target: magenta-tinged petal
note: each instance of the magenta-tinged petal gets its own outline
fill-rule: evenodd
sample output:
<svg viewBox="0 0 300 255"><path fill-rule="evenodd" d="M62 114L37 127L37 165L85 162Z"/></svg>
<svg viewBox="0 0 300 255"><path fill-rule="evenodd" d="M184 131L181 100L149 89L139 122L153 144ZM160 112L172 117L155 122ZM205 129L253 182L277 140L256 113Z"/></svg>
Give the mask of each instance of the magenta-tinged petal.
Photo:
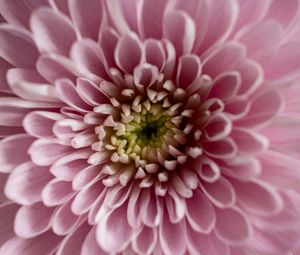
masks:
<svg viewBox="0 0 300 255"><path fill-rule="evenodd" d="M5 193L8 198L20 204L27 205L32 204L41 200L41 193L45 185L52 179L52 175L49 173L49 169L47 167L43 167L37 166L30 162L21 165L15 168L15 169L9 177L6 183L5 189Z"/></svg>
<svg viewBox="0 0 300 255"><path fill-rule="evenodd" d="M11 68L14 67L6 61L6 60L1 57L0 58L0 92L9 93L11 93L11 88L10 88L6 78L7 71Z"/></svg>
<svg viewBox="0 0 300 255"><path fill-rule="evenodd" d="M86 2L82 2L81 0L72 0L68 1L70 12L72 19L79 31L82 37L88 37L96 40L98 39L98 35L100 28L101 22L103 19L103 2L99 0L94 0Z"/></svg>
<svg viewBox="0 0 300 255"><path fill-rule="evenodd" d="M25 2L21 2L17 0L1 0L0 3L0 12L1 14L5 19L9 23L19 26L27 28L29 27L29 20L30 16L33 11L34 10L42 6L47 6L48 4L47 0L29 0Z"/></svg>
<svg viewBox="0 0 300 255"><path fill-rule="evenodd" d="M26 238L32 238L38 236L43 233L47 231L50 227L50 221L54 208L47 207L41 203L37 203L29 206L22 206L18 211L15 218L14 227L15 232L19 237Z"/></svg>
<svg viewBox="0 0 300 255"><path fill-rule="evenodd" d="M240 120L238 121L238 125L248 127L252 127L259 126L265 124L269 121L281 110L283 102L282 103L282 98L278 92L274 90L270 90L265 92L258 95L252 100L251 104L250 109L247 115Z"/></svg>
<svg viewBox="0 0 300 255"><path fill-rule="evenodd" d="M211 183L207 183L203 182L201 185L204 193L210 200L213 203L217 206L221 208L231 207L235 203L236 199L236 195L233 187L231 183L223 177L220 177L217 182Z"/></svg>
<svg viewBox="0 0 300 255"><path fill-rule="evenodd" d="M66 203L64 204L56 210L53 214L51 221L52 228L55 234L60 235L66 235L68 234L79 224L80 218L71 211L71 207L72 199L71 199Z"/></svg>
<svg viewBox="0 0 300 255"><path fill-rule="evenodd" d="M207 233L211 232L215 225L216 219L214 209L211 203L199 189L196 189L193 193L193 197L189 199L188 198L186 202L187 204L187 211L186 213L188 221L193 229L198 232Z"/></svg>
<svg viewBox="0 0 300 255"><path fill-rule="evenodd" d="M11 203L7 203L5 204L1 204L0 207L0 247L8 240L14 237L15 235L13 228L14 220L15 215L19 207L17 204ZM0 250L1 252L1 247Z"/></svg>
<svg viewBox="0 0 300 255"><path fill-rule="evenodd" d="M251 182L244 182L234 181L233 185L236 192L238 201L250 211L257 214L266 215L275 214L279 212L283 207L283 201L279 194L277 193L275 189L266 183L259 182L255 181Z"/></svg>
<svg viewBox="0 0 300 255"><path fill-rule="evenodd" d="M49 4L53 10L58 11L56 12L61 12L68 16L70 16L70 14L68 6L68 1L60 0L48 0Z"/></svg>
<svg viewBox="0 0 300 255"><path fill-rule="evenodd" d="M171 222L170 221L167 211L165 209L163 216L162 222L160 226L159 227L159 238L162 249L164 253L164 254L168 255L179 254L184 254L186 250L186 243L184 231L185 226L183 221L180 222L175 224Z"/></svg>
<svg viewBox="0 0 300 255"><path fill-rule="evenodd" d="M31 68L34 67L38 56L38 53L30 34L23 30L3 23L0 27L0 56L8 62L13 65L17 67L27 67Z"/></svg>
<svg viewBox="0 0 300 255"><path fill-rule="evenodd" d="M127 213L127 218L129 225L133 228L137 228L141 226L140 206L140 202L139 204L140 198L140 189L138 186L134 186L136 187L133 187L131 195L128 200Z"/></svg>
<svg viewBox="0 0 300 255"><path fill-rule="evenodd" d="M135 237L134 235L132 245L134 250L139 254L152 254L153 251L155 247L157 240L157 230L156 228L152 228L145 226L144 225L142 229Z"/></svg>
<svg viewBox="0 0 300 255"><path fill-rule="evenodd" d="M65 16L61 13L57 13L49 8L41 8L36 10L31 17L30 24L34 39L38 47L41 52L56 53L68 56L69 51L72 44L76 39L76 35L70 20Z"/></svg>
<svg viewBox="0 0 300 255"><path fill-rule="evenodd" d="M149 87L155 82L157 81L158 75L158 70L156 66L153 66L149 64L141 64L134 69L134 80L136 85L144 86Z"/></svg>
<svg viewBox="0 0 300 255"><path fill-rule="evenodd" d="M219 254L225 255L229 255L229 247L226 243L226 242L221 241L213 232L209 234L201 234L195 231L189 226L187 226L187 246L190 253L191 254L198 254L221 255Z"/></svg>
<svg viewBox="0 0 300 255"><path fill-rule="evenodd" d="M224 110L230 117L230 118L234 120L243 118L249 112L250 108L250 101L246 98L242 96L238 96L230 99L225 103Z"/></svg>
<svg viewBox="0 0 300 255"><path fill-rule="evenodd" d="M251 228L249 223L244 215L237 209L231 208L227 208L229 209L220 209L216 210L217 220L215 229L218 236L222 240L228 243L229 244L237 245L245 243L250 236Z"/></svg>
<svg viewBox="0 0 300 255"><path fill-rule="evenodd" d="M81 251L81 255L105 255L108 254L104 252L101 248L97 242L96 237L96 227L93 227L87 235L82 245Z"/></svg>
<svg viewBox="0 0 300 255"><path fill-rule="evenodd" d="M118 35L113 29L109 28L108 29L104 29L100 34L99 43L105 59L107 66L112 67L116 67L116 64L114 58L114 51L116 47L119 37Z"/></svg>
<svg viewBox="0 0 300 255"><path fill-rule="evenodd" d="M61 114L44 111L35 111L26 115L23 122L24 127L27 133L28 133L33 136L38 137L50 137L54 135L53 131L52 130L54 124L56 120L62 119L62 115Z"/></svg>
<svg viewBox="0 0 300 255"><path fill-rule="evenodd" d="M53 83L58 79L63 78L67 78L73 81L77 80L76 79L76 73L78 76L78 73L74 64L70 60L59 55L51 54L47 54L49 55L42 54L39 58L36 64L36 67L39 73L47 80L52 83Z"/></svg>
<svg viewBox="0 0 300 255"><path fill-rule="evenodd" d="M207 142L203 143L203 147L207 155L208 155L214 158L218 158L222 159L233 158L235 155L237 151L236 145L234 143L231 139L225 138L225 139L217 141L205 141Z"/></svg>
<svg viewBox="0 0 300 255"><path fill-rule="evenodd" d="M86 186L87 185L88 185L98 177L99 177L100 173L99 168L98 166L90 165L92 166L87 166L87 167L79 171L75 176L72 182L72 186L74 190L80 190Z"/></svg>
<svg viewBox="0 0 300 255"><path fill-rule="evenodd" d="M63 181L55 179L52 179L44 188L42 192L42 199L44 204L50 207L53 206L60 205L64 203L70 199L74 194L70 182Z"/></svg>
<svg viewBox="0 0 300 255"><path fill-rule="evenodd" d="M147 39L144 43L145 51L145 59L147 63L154 65L158 68L159 71L163 68L166 57L166 55L163 46L159 40L155 40L150 38L151 39Z"/></svg>
<svg viewBox="0 0 300 255"><path fill-rule="evenodd" d="M141 13L141 20L139 24L140 26L140 33L146 38L152 38L161 39L163 34L162 28L162 24L163 20L165 14L168 1L168 0L145 0L142 2Z"/></svg>
<svg viewBox="0 0 300 255"><path fill-rule="evenodd" d="M18 135L10 136L5 139L1 140L0 145L0 162L1 166L0 171L6 173L10 172L19 165L26 162L30 160L30 158L27 152L28 149L31 144L34 140L33 138L28 135L24 134L22 134Z"/></svg>
<svg viewBox="0 0 300 255"><path fill-rule="evenodd" d="M128 225L127 218L123 216L126 215L126 205L122 205L122 206L115 209L100 220L97 227L96 234L96 238L102 249L108 253L112 253L113 254L124 250L127 246L131 240L133 232L133 229Z"/></svg>
<svg viewBox="0 0 300 255"><path fill-rule="evenodd" d="M195 32L195 25L192 19L187 13L178 11L172 11L174 12L169 12L165 15L163 23L163 29L164 35L171 41L175 48L177 56L179 57L184 54L188 54L192 51L194 44L196 35Z"/></svg>
<svg viewBox="0 0 300 255"><path fill-rule="evenodd" d="M142 60L142 53L141 44L136 34L132 33L125 35L119 39L118 43L115 50L114 57L117 64L124 72L132 74L135 67L139 65Z"/></svg>
<svg viewBox="0 0 300 255"><path fill-rule="evenodd" d="M82 245L85 239L91 228L91 227L88 223L84 222L79 226L65 238L64 239L56 253L58 255L71 254L76 255L80 255L81 251Z"/></svg>
<svg viewBox="0 0 300 255"><path fill-rule="evenodd" d="M183 56L179 58L179 62L178 67L176 80L179 87L186 88L193 82L197 79L198 79L201 73L201 62L199 57L195 55L183 55Z"/></svg>
<svg viewBox="0 0 300 255"><path fill-rule="evenodd" d="M210 119L206 126L205 125L204 130L207 140L211 141L215 141L223 139L228 136L231 132L232 128L232 124L230 119L224 114L220 113L221 114L216 114L212 117Z"/></svg>
<svg viewBox="0 0 300 255"><path fill-rule="evenodd" d="M44 255L51 255L56 249L62 238L54 234L50 231L47 232L34 238L26 239L15 237L7 241L0 249L0 255L6 255L10 254L21 255L41 255L42 250Z"/></svg>
<svg viewBox="0 0 300 255"><path fill-rule="evenodd" d="M44 166L51 165L55 162L60 158L69 153L70 153L71 149L67 146L62 144L56 140L54 139L39 139L34 142L30 147L28 151L31 157L32 161L38 165Z"/></svg>

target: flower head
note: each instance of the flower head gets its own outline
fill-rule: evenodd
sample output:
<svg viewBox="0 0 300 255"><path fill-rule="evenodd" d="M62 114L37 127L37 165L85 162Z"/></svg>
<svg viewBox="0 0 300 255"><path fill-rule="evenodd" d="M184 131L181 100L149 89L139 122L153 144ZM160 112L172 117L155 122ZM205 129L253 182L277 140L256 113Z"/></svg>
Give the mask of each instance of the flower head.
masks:
<svg viewBox="0 0 300 255"><path fill-rule="evenodd" d="M173 0L96 0L84 1L30 0L26 1L0 0L1 23L0 28L0 137L1 188L0 201L1 228L0 233L0 255L15 254L130 254L283 255L296 251L300 245L300 207L299 114L298 83L300 75L299 35L300 1L296 0L191 0L187 1Z"/></svg>

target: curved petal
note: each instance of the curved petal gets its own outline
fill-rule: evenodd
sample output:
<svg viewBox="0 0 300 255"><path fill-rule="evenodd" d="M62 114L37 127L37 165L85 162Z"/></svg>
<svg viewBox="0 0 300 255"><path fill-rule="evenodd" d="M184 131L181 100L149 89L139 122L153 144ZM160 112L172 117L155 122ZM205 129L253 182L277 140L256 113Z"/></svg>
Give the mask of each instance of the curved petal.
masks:
<svg viewBox="0 0 300 255"><path fill-rule="evenodd" d="M143 226L141 231L136 235L133 237L132 246L134 250L135 251L139 254L152 254L153 251L156 245L157 239L157 230L156 228L152 228L145 226Z"/></svg>
<svg viewBox="0 0 300 255"><path fill-rule="evenodd" d="M108 254L104 252L101 248L97 242L96 237L96 227L93 227L87 235L82 245L81 251L81 255L105 255Z"/></svg>

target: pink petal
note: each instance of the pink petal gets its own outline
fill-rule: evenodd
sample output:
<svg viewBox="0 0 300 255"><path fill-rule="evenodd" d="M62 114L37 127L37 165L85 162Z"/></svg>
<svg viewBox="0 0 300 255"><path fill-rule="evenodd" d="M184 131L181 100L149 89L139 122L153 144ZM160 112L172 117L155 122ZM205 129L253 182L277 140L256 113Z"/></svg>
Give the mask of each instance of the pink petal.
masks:
<svg viewBox="0 0 300 255"><path fill-rule="evenodd" d="M74 108L80 111L86 112L87 111L91 110L91 107L82 100L78 94L78 93L75 86L70 80L66 79L61 79L56 81L55 86L62 101Z"/></svg>
<svg viewBox="0 0 300 255"><path fill-rule="evenodd" d="M157 229L148 227L147 226L143 226L142 230L135 236L133 238L132 244L134 251L136 251L137 254L152 254L153 251L155 247L157 240Z"/></svg>
<svg viewBox="0 0 300 255"><path fill-rule="evenodd" d="M27 67L31 68L34 67L38 56L38 53L30 34L23 30L12 26L7 24L2 24L0 28L0 56L4 58L8 62L13 65L17 67Z"/></svg>
<svg viewBox="0 0 300 255"><path fill-rule="evenodd" d="M58 235L66 235L73 231L75 227L79 224L80 220L80 218L71 211L71 207L72 199L71 199L66 203L64 204L57 210L53 213L52 220L51 222L54 233Z"/></svg>
<svg viewBox="0 0 300 255"><path fill-rule="evenodd" d="M178 223L175 224L171 222L170 221L167 211L165 209L163 216L162 224L159 227L159 238L162 249L164 253L164 254L169 255L180 254L184 254L186 248L185 233L184 235L185 229L184 223L182 221Z"/></svg>
<svg viewBox="0 0 300 255"><path fill-rule="evenodd" d="M217 206L221 208L231 207L231 206L235 204L236 196L234 189L230 182L223 177L220 177L217 182L211 183L207 183L205 182L201 183L202 189L204 193L210 200L213 203Z"/></svg>
<svg viewBox="0 0 300 255"><path fill-rule="evenodd" d="M281 197L272 186L266 184L266 183L254 181L252 182L244 182L242 183L238 181L234 181L233 183L237 196L238 201L250 211L256 214L261 215L266 215L275 214L279 212L283 207L283 202Z"/></svg>
<svg viewBox="0 0 300 255"><path fill-rule="evenodd" d="M82 223L77 229L70 233L63 241L60 245L59 248L56 253L58 255L71 254L76 255L80 255L81 251L82 245L85 239L91 228L91 226L86 222Z"/></svg>
<svg viewBox="0 0 300 255"><path fill-rule="evenodd" d="M33 11L34 10L42 6L47 6L48 4L47 0L29 0L25 2L21 2L17 0L4 0L0 1L0 12L3 17L10 23L15 25L27 28L29 27L29 20L30 16Z"/></svg>
<svg viewBox="0 0 300 255"><path fill-rule="evenodd" d="M128 224L126 214L126 205L122 205L122 206L115 209L110 213L101 219L98 224L96 232L96 238L98 242L102 248L105 252L115 254L115 253L123 251L131 241L133 230Z"/></svg>
<svg viewBox="0 0 300 255"><path fill-rule="evenodd" d="M49 169L47 167L43 167L37 166L30 162L21 165L16 168L9 177L6 183L5 189L5 193L7 197L16 202L23 205L28 205L32 204L41 200L41 193L45 185L52 179L52 175L49 173Z"/></svg>
<svg viewBox="0 0 300 255"><path fill-rule="evenodd" d="M31 157L32 161L38 165L44 166L51 165L57 161L60 158L64 156L69 153L70 153L71 149L67 146L63 145L59 142L57 140L51 139L39 139L34 142L30 147L28 151Z"/></svg>
<svg viewBox="0 0 300 255"><path fill-rule="evenodd" d="M195 29L195 25L193 19L186 13L178 11L172 11L174 12L169 12L165 15L163 23L163 31L166 38L172 42L175 48L177 56L179 57L184 54L189 54L192 50L194 45L196 34Z"/></svg>
<svg viewBox="0 0 300 255"><path fill-rule="evenodd" d="M81 251L81 255L105 255L108 253L106 253L102 250L97 242L96 237L96 227L93 227L87 235L82 245Z"/></svg>
<svg viewBox="0 0 300 255"><path fill-rule="evenodd" d="M140 187L136 186L134 186L131 194L128 199L127 214L127 218L129 225L133 228L139 228L141 225L140 206L140 202L139 204L140 198L140 194L141 190Z"/></svg>
<svg viewBox="0 0 300 255"><path fill-rule="evenodd" d="M89 210L95 202L98 197L100 196L103 191L104 187L100 182L96 182L86 187L79 191L75 197L71 207L73 213L77 215L80 215L84 214L89 211Z"/></svg>
<svg viewBox="0 0 300 255"><path fill-rule="evenodd" d="M169 193L168 196L165 197L165 206L168 213L170 222L174 224L176 224L182 221L185 216L186 210L186 202L184 198L183 198L179 195L172 189L169 189Z"/></svg>
<svg viewBox="0 0 300 255"><path fill-rule="evenodd" d="M48 0L49 4L53 10L58 11L56 12L61 12L68 16L70 16L69 8L68 3L68 1L56 0Z"/></svg>
<svg viewBox="0 0 300 255"><path fill-rule="evenodd" d="M179 58L179 62L178 67L176 81L178 86L183 88L187 88L191 83L198 79L201 73L201 62L199 57L195 55L183 55L183 56Z"/></svg>
<svg viewBox="0 0 300 255"><path fill-rule="evenodd" d="M45 52L62 54L68 56L69 51L72 44L76 39L75 32L69 19L61 13L55 12L49 8L40 8L33 13L31 17L30 24L34 39L40 51Z"/></svg>
<svg viewBox="0 0 300 255"><path fill-rule="evenodd" d="M200 46L200 52L202 53L209 48L219 42L223 42L230 34L238 17L238 5L236 1L230 0L222 0L218 1L214 1L209 4L210 9L207 11L210 13L209 17L208 25L204 39ZM222 10L222 12L219 11ZM207 15L207 13L204 14Z"/></svg>
<svg viewBox="0 0 300 255"><path fill-rule="evenodd" d="M73 81L77 80L76 79L76 75L78 75L78 73L74 65L70 60L59 55L52 54L46 55L44 54L39 57L37 64L36 62L36 67L39 73L47 80L51 83L53 83L58 79L63 78L67 78Z"/></svg>
<svg viewBox="0 0 300 255"><path fill-rule="evenodd" d="M213 81L213 86L209 96L218 98L222 99L226 99L231 97L236 94L241 84L241 78L238 72L226 72L221 74Z"/></svg>
<svg viewBox="0 0 300 255"><path fill-rule="evenodd" d="M200 254L207 255L205 254L214 255L229 255L229 248L227 244L216 237L217 236L213 233L209 234L201 234L197 232L194 231L191 227L187 226L187 244L190 254Z"/></svg>
<svg viewBox="0 0 300 255"><path fill-rule="evenodd" d="M6 242L0 249L0 255L16 254L29 255L41 255L41 251L43 251L43 255L51 255L56 249L61 240L61 238L49 231L37 237L30 239L24 239L17 237L15 237Z"/></svg>
<svg viewBox="0 0 300 255"><path fill-rule="evenodd" d="M50 137L54 136L52 129L55 122L56 121L62 118L61 114L44 111L35 111L26 115L23 124L26 131L28 133L33 136L38 137Z"/></svg>
<svg viewBox="0 0 300 255"><path fill-rule="evenodd" d="M104 56L107 66L112 67L116 67L116 64L114 58L114 53L119 37L117 33L112 29L110 28L108 28L101 31L99 41L100 46Z"/></svg>
<svg viewBox="0 0 300 255"><path fill-rule="evenodd" d="M144 43L145 51L145 59L147 63L154 65L158 68L159 71L163 68L166 57L165 52L163 46L159 40L155 40L150 38L151 39L147 39Z"/></svg>
<svg viewBox="0 0 300 255"><path fill-rule="evenodd" d="M296 0L291 0L284 3L282 1L278 0L273 0L266 17L268 19L273 19L279 21L283 26L287 27L290 23L295 17L299 8L299 2Z"/></svg>
<svg viewBox="0 0 300 255"><path fill-rule="evenodd" d="M14 67L6 61L6 60L1 57L0 58L0 92L11 93L11 88L10 88L6 78L7 71L11 68Z"/></svg>
<svg viewBox="0 0 300 255"><path fill-rule="evenodd" d="M222 73L234 70L239 64L241 60L245 58L246 55L246 51L242 44L235 43L227 43L220 46L211 53L203 62L203 73L210 75L213 78L215 78Z"/></svg>
<svg viewBox="0 0 300 255"><path fill-rule="evenodd" d="M130 33L120 38L116 47L114 57L117 64L124 72L132 74L135 67L139 65L142 59L142 53L141 44L136 34L132 33Z"/></svg>
<svg viewBox="0 0 300 255"><path fill-rule="evenodd" d="M56 179L52 179L44 188L42 192L42 199L44 204L50 207L63 204L64 203L68 201L74 194L70 182L62 181Z"/></svg>
<svg viewBox="0 0 300 255"><path fill-rule="evenodd" d="M193 193L193 197L189 199L186 200L187 205L187 209L186 216L191 226L195 231L205 233L210 233L214 226L216 221L216 218L213 206L203 193L198 189L196 189Z"/></svg>
<svg viewBox="0 0 300 255"><path fill-rule="evenodd" d="M97 81L97 79L100 80L99 77L106 80L110 80L103 63L104 62L100 48L94 41L88 39L84 39L73 44L70 55L73 60L76 64L79 70L87 75L87 76L92 75L96 76L97 77L90 76L93 80Z"/></svg>
<svg viewBox="0 0 300 255"><path fill-rule="evenodd" d="M225 139L217 141L205 141L207 142L203 143L203 147L207 155L208 155L214 158L218 158L222 159L233 158L235 155L237 151L236 145L234 143L231 139L225 138Z"/></svg>
<svg viewBox="0 0 300 255"><path fill-rule="evenodd" d="M72 182L72 186L74 190L80 190L91 183L92 182L100 175L99 166L90 165L92 166L88 166L77 173L74 178Z"/></svg>
<svg viewBox="0 0 300 255"><path fill-rule="evenodd" d="M28 149L31 144L34 140L34 138L33 138L28 135L24 134L19 134L21 135L16 135L8 137L0 141L0 161L1 167L0 171L3 172L8 173L10 172L19 165L25 162L30 160L30 158L27 152Z"/></svg>
<svg viewBox="0 0 300 255"><path fill-rule="evenodd" d="M96 41L98 39L98 35L100 28L101 23L103 19L103 5L101 0L94 0L86 2L82 2L81 0L72 0L68 2L71 16L73 21L80 33L82 37L86 37L91 38Z"/></svg>
<svg viewBox="0 0 300 255"><path fill-rule="evenodd" d="M84 169L84 168L88 166L87 161L88 158L90 154L90 150L88 149L80 149L82 150L78 150L73 153L63 156L59 159L51 166L50 171L57 179L68 181L72 181L77 173Z"/></svg>
<svg viewBox="0 0 300 255"><path fill-rule="evenodd" d="M195 169L198 174L205 182L212 183L216 181L220 178L221 170L217 163L209 158L204 156L202 156L195 160Z"/></svg>
<svg viewBox="0 0 300 255"><path fill-rule="evenodd" d="M161 39L163 34L161 25L163 21L168 0L146 0L142 2L141 13L141 20L139 24L140 26L140 33L143 37L148 38L152 38ZM155 19L152 18L155 17Z"/></svg>
<svg viewBox="0 0 300 255"><path fill-rule="evenodd" d="M220 113L221 114L216 114L211 117L209 121L204 128L204 130L207 140L211 141L215 141L220 140L225 138L231 133L232 129L232 123L230 119L224 114Z"/></svg>
<svg viewBox="0 0 300 255"><path fill-rule="evenodd" d="M242 126L253 127L265 124L273 118L281 110L282 106L282 99L279 93L280 92L278 92L274 90L270 90L263 93L259 94L252 100L249 112L248 113L243 119L239 120L237 125ZM263 105L265 107L260 107Z"/></svg>
<svg viewBox="0 0 300 255"><path fill-rule="evenodd" d="M255 132L240 128L235 128L231 134L237 146L239 151L244 153L251 154L256 154L264 152L268 147L268 142L267 138Z"/></svg>
<svg viewBox="0 0 300 255"><path fill-rule="evenodd" d="M235 245L242 244L250 237L250 233L251 229L250 225L246 218L239 210L232 208L227 208L229 209L217 210L216 209L217 221L215 228L218 237L226 243Z"/></svg>
<svg viewBox="0 0 300 255"><path fill-rule="evenodd" d="M14 237L15 235L13 228L14 218L16 213L19 208L19 206L13 203L8 203L6 204L1 204L0 207L0 247L2 247L3 244L8 240ZM0 252L1 252L1 248L0 248Z"/></svg>
<svg viewBox="0 0 300 255"><path fill-rule="evenodd" d="M43 233L47 231L50 227L50 221L54 208L49 208L41 203L37 203L29 206L22 206L17 213L15 218L14 227L15 232L19 237L26 238L32 238L38 236Z"/></svg>
<svg viewBox="0 0 300 255"><path fill-rule="evenodd" d="M230 117L230 118L234 120L243 118L249 111L250 109L250 103L249 99L242 96L238 96L230 99L225 103L224 112L226 112Z"/></svg>
<svg viewBox="0 0 300 255"><path fill-rule="evenodd" d="M136 85L142 86L149 87L155 83L153 82L156 82L158 78L158 70L156 66L153 66L149 64L141 64L134 69L134 81Z"/></svg>

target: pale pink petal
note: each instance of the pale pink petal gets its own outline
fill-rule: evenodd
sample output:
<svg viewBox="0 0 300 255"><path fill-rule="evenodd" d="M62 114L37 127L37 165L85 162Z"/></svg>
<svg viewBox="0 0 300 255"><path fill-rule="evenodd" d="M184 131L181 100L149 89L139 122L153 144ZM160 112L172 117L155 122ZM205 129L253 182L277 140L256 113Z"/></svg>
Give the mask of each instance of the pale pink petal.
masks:
<svg viewBox="0 0 300 255"><path fill-rule="evenodd" d="M73 180L72 182L72 186L74 190L81 190L84 186L88 185L96 179L100 175L99 166L98 166L90 165L92 166L87 166L87 167L81 170L75 175Z"/></svg>
<svg viewBox="0 0 300 255"><path fill-rule="evenodd" d="M128 225L127 218L123 216L126 215L126 205L122 205L122 206L115 209L100 220L97 227L96 234L96 238L98 242L102 248L105 252L113 254L124 250L130 242L133 233L133 229Z"/></svg>
<svg viewBox="0 0 300 255"><path fill-rule="evenodd" d="M163 34L162 27L161 23L162 24L168 1L169 0L145 0L142 2L141 13L141 21L139 22L140 28L140 33L143 37L148 38L152 38L161 39Z"/></svg>
<svg viewBox="0 0 300 255"><path fill-rule="evenodd" d="M163 23L163 32L166 37L174 46L176 51L177 57L179 57L184 54L190 54L194 46L195 38L195 25L193 20L187 13L178 11L172 11L174 12L169 12L165 15Z"/></svg>
<svg viewBox="0 0 300 255"><path fill-rule="evenodd" d="M50 207L53 206L60 205L66 203L74 194L70 182L63 181L55 179L52 179L44 188L42 192L42 199L44 204Z"/></svg>
<svg viewBox="0 0 300 255"><path fill-rule="evenodd" d="M15 232L19 237L26 238L31 238L36 237L47 231L50 227L50 221L54 208L50 208L46 206L41 203L37 203L29 206L22 206L18 211L15 218L14 227Z"/></svg>
<svg viewBox="0 0 300 255"><path fill-rule="evenodd" d="M251 228L249 223L245 216L237 209L229 208L227 209L220 209L216 210L217 220L216 226L215 229L218 236L222 240L229 244L233 244L236 245L245 243L250 236Z"/></svg>
<svg viewBox="0 0 300 255"><path fill-rule="evenodd" d="M108 253L106 253L102 250L97 242L96 237L96 227L93 227L87 235L82 245L81 251L81 255L105 255Z"/></svg>
<svg viewBox="0 0 300 255"><path fill-rule="evenodd" d="M208 122L204 128L204 132L208 141L215 141L220 140L225 138L231 133L232 129L232 123L230 119L224 114L220 113L221 114L216 114L210 118L209 122Z"/></svg>
<svg viewBox="0 0 300 255"><path fill-rule="evenodd" d="M184 231L185 226L183 221L180 222L175 224L171 222L170 221L167 211L165 210L163 215L163 219L161 224L159 227L159 238L162 249L164 253L164 254L168 255L179 254L184 254L184 253L186 249L186 243Z"/></svg>
<svg viewBox="0 0 300 255"><path fill-rule="evenodd" d="M203 143L203 147L207 155L208 155L214 158L218 158L222 159L233 158L235 155L237 151L236 145L234 143L231 139L227 138L217 141L205 141L207 142Z"/></svg>
<svg viewBox="0 0 300 255"><path fill-rule="evenodd" d="M40 139L35 141L30 147L28 151L31 157L32 161L38 165L44 166L51 165L64 155L69 154L71 150L70 147L62 144L58 141L54 139L48 139L44 138L46 139Z"/></svg>
<svg viewBox="0 0 300 255"><path fill-rule="evenodd" d="M132 74L135 67L139 65L142 59L142 53L141 44L136 34L132 33L125 35L119 39L118 43L115 50L114 57L117 64L124 72Z"/></svg>
<svg viewBox="0 0 300 255"><path fill-rule="evenodd" d="M165 63L164 63L166 59L166 55L162 44L159 40L155 40L150 38L150 39L145 40L144 44L145 50L145 59L147 63L154 65L158 68L159 72L163 68Z"/></svg>
<svg viewBox="0 0 300 255"><path fill-rule="evenodd" d="M21 2L17 0L1 0L0 3L0 12L3 17L10 23L19 26L27 28L29 27L29 20L30 16L33 11L34 10L42 6L47 6L48 4L47 0L29 0L25 2Z"/></svg>
<svg viewBox="0 0 300 255"><path fill-rule="evenodd" d="M5 193L8 198L20 204L27 205L32 204L41 200L41 193L45 185L52 179L52 175L49 173L49 169L47 167L43 167L37 166L30 162L21 165L15 168L15 169L9 177L6 183L5 189Z"/></svg>
<svg viewBox="0 0 300 255"><path fill-rule="evenodd" d="M79 224L80 220L80 218L71 211L71 207L72 199L70 199L67 203L63 204L60 208L56 210L53 214L51 221L52 228L55 234L60 235L66 235L70 233Z"/></svg>
<svg viewBox="0 0 300 255"><path fill-rule="evenodd" d="M38 56L38 53L30 34L23 30L12 26L7 24L2 24L0 27L0 56L5 59L9 63L17 67L34 67Z"/></svg>
<svg viewBox="0 0 300 255"><path fill-rule="evenodd" d="M169 193L168 196L165 197L165 202L164 200L165 205L165 209L163 213L164 214L168 213L169 217L168 217L170 222L173 224L176 224L182 221L185 216L186 210L186 202L184 198L183 198L179 195L172 189L169 189Z"/></svg>
<svg viewBox="0 0 300 255"><path fill-rule="evenodd" d="M134 69L134 79L135 85L140 86L150 87L153 83L157 81L158 75L159 74L158 71L157 67L149 64L141 64Z"/></svg>
<svg viewBox="0 0 300 255"><path fill-rule="evenodd" d="M139 202L141 198L140 197L140 189L138 186L134 186L136 187L133 187L131 195L128 200L127 213L127 218L129 225L133 228L137 228L141 226L140 204Z"/></svg>
<svg viewBox="0 0 300 255"><path fill-rule="evenodd" d="M11 93L11 89L8 83L6 78L6 74L9 69L13 67L13 66L6 61L6 60L1 57L0 58L0 92Z"/></svg>
<svg viewBox="0 0 300 255"><path fill-rule="evenodd" d="M156 228L152 228L145 226L143 226L141 231L135 236L133 238L132 244L134 251L139 254L152 254L153 251L155 247L157 240L158 237L156 236L158 235L157 230Z"/></svg>
<svg viewBox="0 0 300 255"><path fill-rule="evenodd" d="M266 215L275 214L279 212L283 209L283 201L279 194L277 193L275 189L266 183L256 181L250 182L244 182L234 181L233 183L237 196L238 201L250 211L259 215Z"/></svg>
<svg viewBox="0 0 300 255"><path fill-rule="evenodd" d="M53 10L58 11L56 12L61 12L68 16L70 16L70 14L68 6L68 1L60 0L48 0L49 4Z"/></svg>
<svg viewBox="0 0 300 255"><path fill-rule="evenodd" d="M107 66L112 67L116 67L116 64L114 58L114 51L116 47L119 37L117 33L112 29L110 28L108 28L101 31L99 41L100 46L104 56Z"/></svg>
<svg viewBox="0 0 300 255"><path fill-rule="evenodd" d="M221 208L231 207L235 202L236 200L236 195L234 189L232 185L226 178L222 177L220 177L217 182L211 183L207 183L203 182L201 185L204 193L210 200L213 203L217 206Z"/></svg>
<svg viewBox="0 0 300 255"><path fill-rule="evenodd" d="M193 197L189 199L188 198L186 202L187 204L187 209L186 216L188 221L193 229L198 232L207 233L211 232L215 225L216 219L216 218L213 206L203 193L198 189L196 189L193 193Z"/></svg>
<svg viewBox="0 0 300 255"><path fill-rule="evenodd" d="M82 37L88 37L96 40L98 39L98 35L100 28L101 23L103 19L103 1L99 0L94 0L86 2L82 2L81 0L72 0L68 1L70 12L72 19L80 33Z"/></svg>
<svg viewBox="0 0 300 255"><path fill-rule="evenodd" d="M47 232L37 237L29 239L24 239L17 237L15 237L7 241L0 249L0 255L6 255L10 254L19 255L41 255L41 251L43 251L43 255L51 255L56 249L62 238L54 234L50 231Z"/></svg>
<svg viewBox="0 0 300 255"><path fill-rule="evenodd" d="M72 44L76 39L75 32L72 25L70 21L66 16L61 13L57 13L49 8L41 8L36 10L31 17L30 24L31 29L33 32L33 36L38 47L41 52L57 53L68 56L69 51Z"/></svg>
<svg viewBox="0 0 300 255"><path fill-rule="evenodd" d="M76 229L72 232L68 234L68 235L62 242L59 247L59 248L56 253L58 255L71 254L76 255L80 255L81 253L81 248L84 241L91 228L91 227L88 223L84 222Z"/></svg>

